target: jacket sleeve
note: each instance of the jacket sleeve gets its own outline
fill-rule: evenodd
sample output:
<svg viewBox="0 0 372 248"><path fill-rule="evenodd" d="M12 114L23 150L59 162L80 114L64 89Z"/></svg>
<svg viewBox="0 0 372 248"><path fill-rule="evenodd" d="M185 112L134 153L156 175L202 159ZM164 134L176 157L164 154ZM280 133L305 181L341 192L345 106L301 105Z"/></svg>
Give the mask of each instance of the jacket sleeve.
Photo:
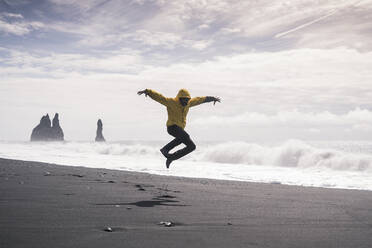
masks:
<svg viewBox="0 0 372 248"><path fill-rule="evenodd" d="M193 97L195 98L191 98L189 102L191 108L192 107L193 107L201 104L205 102L206 98L207 97Z"/></svg>
<svg viewBox="0 0 372 248"><path fill-rule="evenodd" d="M146 94L152 98L154 100L158 102L163 105L167 106L167 102L168 102L167 98L161 94L155 91L150 89L146 89Z"/></svg>

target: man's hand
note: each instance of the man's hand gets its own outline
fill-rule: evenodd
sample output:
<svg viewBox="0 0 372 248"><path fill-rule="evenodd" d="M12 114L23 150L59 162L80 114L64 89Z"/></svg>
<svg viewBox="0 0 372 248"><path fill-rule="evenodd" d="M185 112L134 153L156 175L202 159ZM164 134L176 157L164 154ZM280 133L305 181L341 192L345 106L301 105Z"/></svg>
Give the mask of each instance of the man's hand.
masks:
<svg viewBox="0 0 372 248"><path fill-rule="evenodd" d="M214 106L216 102L221 102L221 99L219 97L207 96L205 102L212 102L213 100L214 104Z"/></svg>
<svg viewBox="0 0 372 248"><path fill-rule="evenodd" d="M220 104L221 100L219 97L214 97L214 101L213 99L214 104L214 106L216 102L219 102Z"/></svg>
<svg viewBox="0 0 372 248"><path fill-rule="evenodd" d="M146 98L148 95L146 88L145 90L139 91L136 93L139 95L145 94Z"/></svg>

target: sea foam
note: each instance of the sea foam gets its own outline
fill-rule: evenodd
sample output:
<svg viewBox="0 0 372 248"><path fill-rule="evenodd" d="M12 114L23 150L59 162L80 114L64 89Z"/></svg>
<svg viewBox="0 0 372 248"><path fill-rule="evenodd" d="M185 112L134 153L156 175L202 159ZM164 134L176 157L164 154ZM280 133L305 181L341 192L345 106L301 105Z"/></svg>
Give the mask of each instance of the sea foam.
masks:
<svg viewBox="0 0 372 248"><path fill-rule="evenodd" d="M0 157L6 158L54 163L64 165L114 169L143 172L165 175L204 178L287 184L293 185L372 190L372 157L371 150L372 144L367 142L338 142L330 143L324 142L320 144L305 142L297 140L291 140L280 144L259 144L244 142L231 142L198 144L197 150L184 158L171 164L171 170L165 169L165 159L159 151L164 142L109 142L105 143L83 142L52 142L48 143L36 142L0 142Z"/></svg>
<svg viewBox="0 0 372 248"><path fill-rule="evenodd" d="M298 140L292 140L278 146L265 146L243 142L231 142L214 145L202 150L198 155L200 160L212 162L236 164L259 165L266 165L284 167L311 168L311 167L324 168L328 168L336 170L340 170L363 171L372 169L372 154L358 154L339 151L332 149L326 149L316 148Z"/></svg>

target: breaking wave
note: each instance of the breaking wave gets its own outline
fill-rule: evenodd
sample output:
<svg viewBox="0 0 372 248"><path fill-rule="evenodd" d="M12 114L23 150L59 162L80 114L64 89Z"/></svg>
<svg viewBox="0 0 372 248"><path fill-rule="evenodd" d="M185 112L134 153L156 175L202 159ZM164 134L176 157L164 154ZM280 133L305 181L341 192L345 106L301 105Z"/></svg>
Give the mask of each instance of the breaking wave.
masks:
<svg viewBox="0 0 372 248"><path fill-rule="evenodd" d="M215 144L203 145L199 145L196 151L189 156L185 157L185 161L200 161L216 163L253 165L268 166L274 166L292 168L326 168L335 170L356 171L372 171L372 155L367 148L365 153L348 152L333 148L319 148L298 140L290 140L280 145L274 146L243 142L230 142ZM69 142L57 143L27 143L26 149L34 150L38 151L42 158L42 151L59 151L60 156L81 156L85 157L101 155L105 155L113 157L124 156L128 158L137 159L145 158L152 159L162 159L159 149L163 143L152 144L130 143L102 143L80 142ZM20 147L20 151L25 149Z"/></svg>
<svg viewBox="0 0 372 248"><path fill-rule="evenodd" d="M137 156L154 156L158 155L159 151L157 148L146 145L134 144L135 145L115 144L110 144L108 145L104 144L100 144L96 146L95 147L95 151L99 153L99 154L110 155L116 155Z"/></svg>
<svg viewBox="0 0 372 248"><path fill-rule="evenodd" d="M372 170L372 154L350 153L333 149L316 148L301 141L291 140L281 145L272 147L243 142L234 142L224 143L208 147L198 154L198 159L205 161L220 163L256 165L265 165L285 167L310 168L328 168L336 170L340 170L363 171Z"/></svg>
<svg viewBox="0 0 372 248"><path fill-rule="evenodd" d="M173 163L170 170L165 169L165 159L158 149L166 142L109 142L105 143L83 142L54 142L46 143L14 142L0 142L0 157L5 158L44 162L72 166L82 166L94 168L102 168L142 172L161 175L246 181L308 186L372 190L372 142L337 142L332 144L327 141L323 144L307 143L302 141L292 140L279 145L258 144L243 142L234 142L199 144L197 150L185 158Z"/></svg>
<svg viewBox="0 0 372 248"><path fill-rule="evenodd" d="M218 163L272 166L306 168L327 168L337 170L364 171L372 170L372 154L353 153L331 149L318 148L297 140L292 140L277 146L265 146L252 143L242 142L232 142L203 146L199 146L196 152L185 158L186 160L211 162ZM86 148L88 153L93 152L105 155L119 155L151 158L160 156L159 147L140 144L127 144L117 143L99 144L89 143ZM81 144L76 147L81 150Z"/></svg>

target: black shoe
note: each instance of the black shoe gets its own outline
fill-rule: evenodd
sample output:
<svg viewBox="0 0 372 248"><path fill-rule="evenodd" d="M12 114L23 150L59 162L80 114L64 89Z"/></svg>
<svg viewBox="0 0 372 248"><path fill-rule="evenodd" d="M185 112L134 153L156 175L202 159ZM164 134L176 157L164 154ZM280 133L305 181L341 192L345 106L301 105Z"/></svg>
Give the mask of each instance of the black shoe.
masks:
<svg viewBox="0 0 372 248"><path fill-rule="evenodd" d="M168 158L166 161L166 166L168 170L170 166L170 164L174 161L172 159Z"/></svg>
<svg viewBox="0 0 372 248"><path fill-rule="evenodd" d="M160 148L160 152L164 155L163 156L167 158L169 157L169 153L168 152L164 150L164 148L163 148L161 150Z"/></svg>

